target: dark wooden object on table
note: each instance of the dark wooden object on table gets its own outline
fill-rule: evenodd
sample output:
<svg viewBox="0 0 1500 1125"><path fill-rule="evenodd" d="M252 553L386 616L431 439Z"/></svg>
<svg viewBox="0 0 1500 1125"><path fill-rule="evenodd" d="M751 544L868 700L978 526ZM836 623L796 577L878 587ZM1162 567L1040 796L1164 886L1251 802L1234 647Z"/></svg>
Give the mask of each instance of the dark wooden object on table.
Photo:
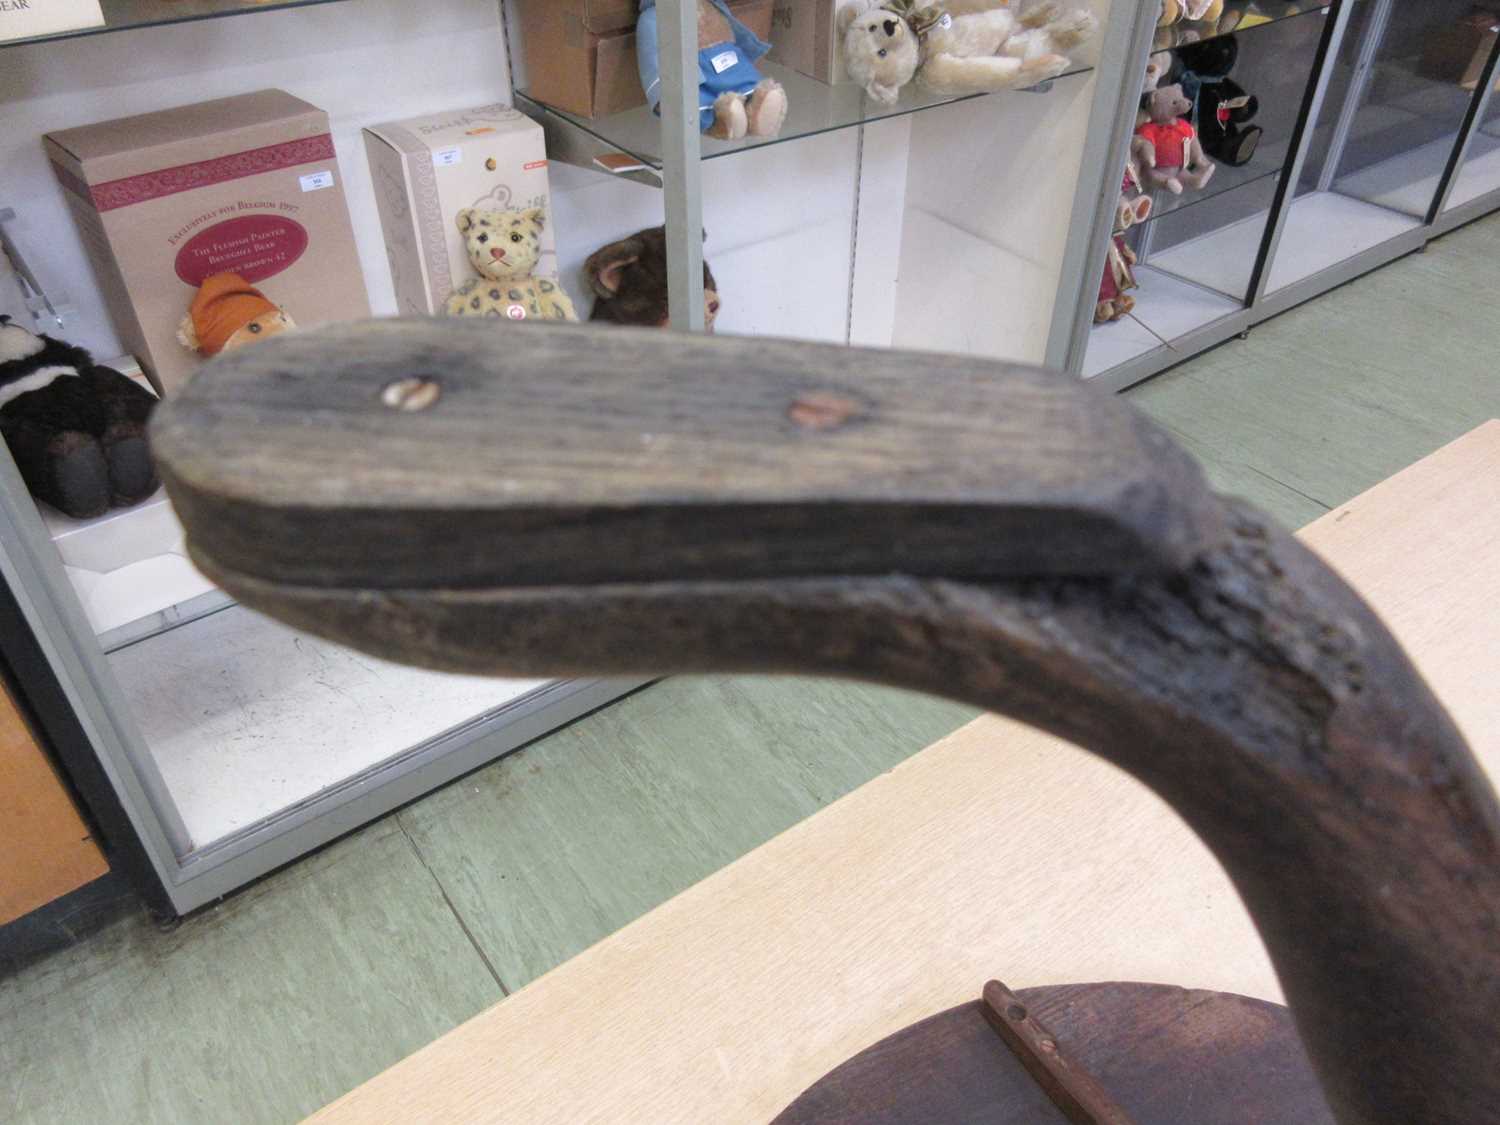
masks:
<svg viewBox="0 0 1500 1125"><path fill-rule="evenodd" d="M1071 1046L1064 1048L1056 1034L1043 1025L1035 1012L999 981L991 981L984 987L981 1013L1052 1103L1064 1113L1073 1125L1133 1125L1130 1117L1093 1074L1089 1073L1073 1055Z"/></svg>
<svg viewBox="0 0 1500 1125"><path fill-rule="evenodd" d="M859 676L980 704L1097 751L1158 791L1208 844L1235 882L1267 944L1334 1119L1344 1125L1467 1125L1500 1118L1500 811L1458 731L1380 622L1329 568L1253 509L1212 496L1191 460L1124 403L1057 376L971 359L587 327L385 321L290 335L216 362L158 413L152 439L198 564L244 602L307 630L398 660L461 672L526 676L742 670Z"/></svg>
<svg viewBox="0 0 1500 1125"><path fill-rule="evenodd" d="M989 1003L978 1000L930 1017L868 1048L818 1082L776 1118L772 1125L1166 1125L1332 1125L1333 1121L1286 1008L1245 997L1156 985L1111 983L1028 988L1015 995L1086 1076L1080 1085L1092 1091L1088 1104L1042 1087L996 1033Z"/></svg>

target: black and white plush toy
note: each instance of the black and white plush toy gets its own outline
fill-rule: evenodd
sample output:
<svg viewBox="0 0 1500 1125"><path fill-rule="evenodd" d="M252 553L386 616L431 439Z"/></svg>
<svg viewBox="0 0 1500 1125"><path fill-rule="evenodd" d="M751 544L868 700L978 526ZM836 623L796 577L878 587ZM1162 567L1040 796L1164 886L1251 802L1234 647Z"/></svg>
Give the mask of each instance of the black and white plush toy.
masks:
<svg viewBox="0 0 1500 1125"><path fill-rule="evenodd" d="M126 507L142 501L156 490L158 483L146 442L146 424L157 399L116 369L96 365L86 350L44 335L38 336L0 315L0 431L32 495L79 520L103 515L111 506Z"/></svg>

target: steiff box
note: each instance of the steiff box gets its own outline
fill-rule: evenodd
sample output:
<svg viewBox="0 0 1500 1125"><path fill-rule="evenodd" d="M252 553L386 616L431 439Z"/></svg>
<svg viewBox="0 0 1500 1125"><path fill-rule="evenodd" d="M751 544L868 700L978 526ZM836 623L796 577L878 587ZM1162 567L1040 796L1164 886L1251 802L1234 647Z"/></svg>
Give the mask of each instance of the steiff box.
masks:
<svg viewBox="0 0 1500 1125"><path fill-rule="evenodd" d="M326 113L283 91L271 89L47 134L45 144L120 335L162 393L171 395L205 360L178 341L178 329L204 282L213 276L233 272L287 312L299 327L369 316L369 307Z"/></svg>
<svg viewBox="0 0 1500 1125"><path fill-rule="evenodd" d="M106 23L99 0L0 0L0 42L4 42L57 34L81 29L101 26Z"/></svg>
<svg viewBox="0 0 1500 1125"><path fill-rule="evenodd" d="M851 0L774 0L769 41L773 47L768 58L819 81L832 85L849 82L837 27L837 12Z"/></svg>
<svg viewBox="0 0 1500 1125"><path fill-rule="evenodd" d="M369 127L365 131L365 144L400 312L404 315L431 315L440 312L449 295L474 275L456 219L467 208L506 210L543 208L549 220L543 232L542 255L533 272L536 277L557 278L555 238L550 221L548 161L542 127L508 105L496 104Z"/></svg>

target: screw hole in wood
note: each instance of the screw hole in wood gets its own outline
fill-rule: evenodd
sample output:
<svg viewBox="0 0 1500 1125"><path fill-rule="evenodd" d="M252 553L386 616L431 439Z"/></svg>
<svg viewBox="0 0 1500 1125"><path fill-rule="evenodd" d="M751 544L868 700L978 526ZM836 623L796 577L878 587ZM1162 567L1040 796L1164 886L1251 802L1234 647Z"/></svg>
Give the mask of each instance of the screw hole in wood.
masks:
<svg viewBox="0 0 1500 1125"><path fill-rule="evenodd" d="M415 376L394 381L385 387L381 396L383 404L392 409L408 412L415 412L427 409L437 402L442 393L440 384L435 378L427 376Z"/></svg>
<svg viewBox="0 0 1500 1125"><path fill-rule="evenodd" d="M852 398L829 391L812 391L799 394L788 407L787 416L793 423L802 428L817 431L825 431L838 428L860 412L861 405Z"/></svg>

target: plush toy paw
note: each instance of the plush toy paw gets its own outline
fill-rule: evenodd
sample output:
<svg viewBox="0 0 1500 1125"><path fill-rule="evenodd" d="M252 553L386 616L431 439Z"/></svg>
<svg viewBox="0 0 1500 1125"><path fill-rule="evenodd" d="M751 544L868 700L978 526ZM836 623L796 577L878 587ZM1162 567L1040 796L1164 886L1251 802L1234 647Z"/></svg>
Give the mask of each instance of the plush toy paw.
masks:
<svg viewBox="0 0 1500 1125"><path fill-rule="evenodd" d="M708 131L708 135L717 139L733 141L744 138L749 130L749 123L744 100L740 95L730 92L718 95L713 105L714 123Z"/></svg>
<svg viewBox="0 0 1500 1125"><path fill-rule="evenodd" d="M1079 10L1060 16L1046 26L1054 47L1063 50L1071 50L1092 39L1099 27L1099 22L1092 12L1085 9Z"/></svg>
<svg viewBox="0 0 1500 1125"><path fill-rule="evenodd" d="M748 134L752 136L766 138L778 136L788 112L788 100L785 90L778 81L769 78L763 80L751 94L746 105Z"/></svg>
<svg viewBox="0 0 1500 1125"><path fill-rule="evenodd" d="M1023 60L1019 82L1023 86L1040 83L1059 76L1067 70L1071 61L1064 56L1053 54L1045 54Z"/></svg>
<svg viewBox="0 0 1500 1125"><path fill-rule="evenodd" d="M1055 0L1042 0L1040 2L1032 4L1021 13L1019 21L1021 26L1027 28L1038 28L1051 24L1060 18L1062 11L1061 5Z"/></svg>

